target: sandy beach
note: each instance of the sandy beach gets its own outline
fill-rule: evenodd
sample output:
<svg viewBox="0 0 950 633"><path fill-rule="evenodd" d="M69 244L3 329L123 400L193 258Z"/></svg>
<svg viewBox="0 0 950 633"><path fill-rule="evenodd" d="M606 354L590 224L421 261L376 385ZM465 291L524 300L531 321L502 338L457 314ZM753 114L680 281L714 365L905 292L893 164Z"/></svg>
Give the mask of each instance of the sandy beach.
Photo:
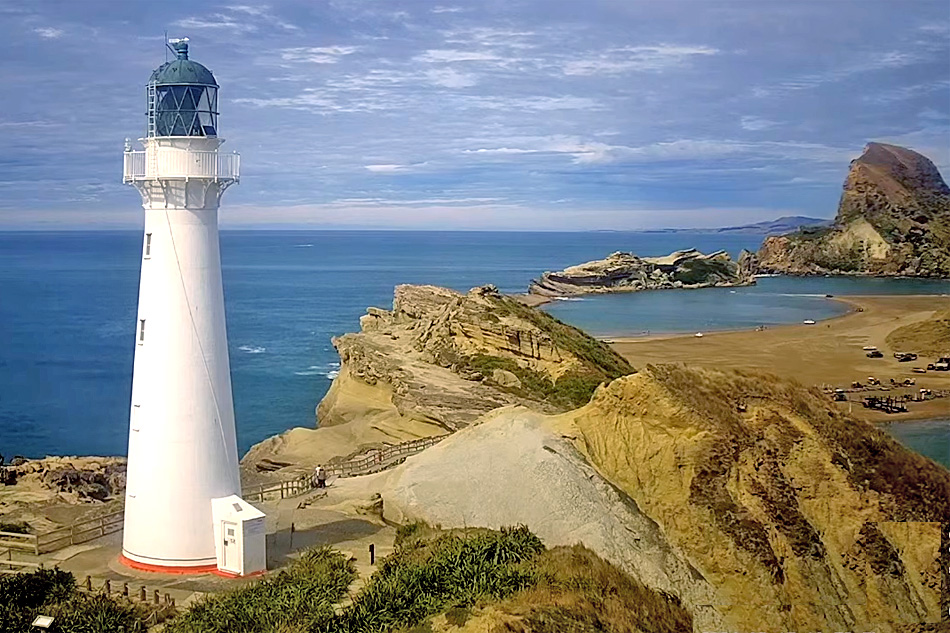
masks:
<svg viewBox="0 0 950 633"><path fill-rule="evenodd" d="M847 388L854 381L865 383L870 375L889 387L891 378L898 382L911 377L917 383L911 388L849 393L850 402L840 406L850 407L855 415L878 422L950 417L950 398L910 403L906 413L890 414L869 410L859 405L865 395L891 396L915 392L921 388L950 390L950 372L913 373L913 367L924 367L935 360L921 356L917 361L900 363L893 356L893 351L884 340L893 329L929 318L936 310L946 309L950 302L946 296L853 296L841 299L853 308L848 314L811 325L802 324L770 327L763 330L706 333L701 337L691 335L663 335L641 338L612 338L612 346L635 366L674 362L703 366L764 371L797 380L805 384ZM862 348L869 345L878 347L884 358L867 358Z"/></svg>

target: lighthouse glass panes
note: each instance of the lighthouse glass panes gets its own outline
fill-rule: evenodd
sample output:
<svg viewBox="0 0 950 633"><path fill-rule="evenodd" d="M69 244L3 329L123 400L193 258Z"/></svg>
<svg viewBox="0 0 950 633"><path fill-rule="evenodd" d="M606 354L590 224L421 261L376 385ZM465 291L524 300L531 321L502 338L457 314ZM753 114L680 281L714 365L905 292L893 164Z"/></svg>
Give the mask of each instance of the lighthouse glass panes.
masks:
<svg viewBox="0 0 950 633"><path fill-rule="evenodd" d="M154 93L154 107L149 110L155 112L155 136L204 136L213 137L217 135L217 88L213 86L195 85L156 85Z"/></svg>

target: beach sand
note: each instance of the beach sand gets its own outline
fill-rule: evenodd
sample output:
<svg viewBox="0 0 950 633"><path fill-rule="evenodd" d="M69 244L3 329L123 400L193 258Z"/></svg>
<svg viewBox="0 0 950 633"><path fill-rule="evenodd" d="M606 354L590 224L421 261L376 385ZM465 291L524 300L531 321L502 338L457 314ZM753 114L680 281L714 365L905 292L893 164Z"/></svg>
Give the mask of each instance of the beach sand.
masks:
<svg viewBox="0 0 950 633"><path fill-rule="evenodd" d="M915 378L916 384L910 388L848 393L851 403L839 403L860 418L878 422L950 417L950 398L908 403L908 413L890 414L865 409L860 403L866 395L891 396L915 392L921 388L950 390L950 372L912 373L912 367L924 367L936 359L921 357L916 361L900 363L892 356L894 351L885 342L887 335L896 328L930 318L934 312L950 307L950 299L944 296L924 295L920 296L859 296L836 299L849 304L852 309L848 314L811 325L802 324L770 327L766 330L704 333L702 338L693 335L672 335L643 338L612 338L612 347L636 367L654 364L675 362L703 366L764 371L812 385L848 388L853 380L866 384L868 376L874 376L887 387L891 378L899 382L907 378ZM884 358L867 358L862 346L874 345L884 354ZM947 351L950 355L950 340Z"/></svg>

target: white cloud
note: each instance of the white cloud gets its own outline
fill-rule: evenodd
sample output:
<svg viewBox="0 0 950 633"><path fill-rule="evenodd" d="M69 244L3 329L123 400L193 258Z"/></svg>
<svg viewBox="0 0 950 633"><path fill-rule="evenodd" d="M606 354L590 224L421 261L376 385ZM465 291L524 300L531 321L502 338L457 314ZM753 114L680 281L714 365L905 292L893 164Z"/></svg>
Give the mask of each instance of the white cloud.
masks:
<svg viewBox="0 0 950 633"><path fill-rule="evenodd" d="M434 69L426 72L426 76L430 82L435 85L450 88L464 88L476 85L478 81L474 75L460 73L450 68L443 69Z"/></svg>
<svg viewBox="0 0 950 633"><path fill-rule="evenodd" d="M403 171L407 168L407 165L393 164L374 164L372 165L365 165L364 168L373 173L391 173Z"/></svg>
<svg viewBox="0 0 950 633"><path fill-rule="evenodd" d="M777 122L757 116L749 115L741 117L740 121L740 126L744 129L750 131L759 131L768 129L777 126Z"/></svg>
<svg viewBox="0 0 950 633"><path fill-rule="evenodd" d="M461 13L466 11L466 9L461 7L439 6L435 6L430 12L438 14L443 13Z"/></svg>
<svg viewBox="0 0 950 633"><path fill-rule="evenodd" d="M39 27L33 29L33 32L45 39L56 39L64 35L64 31L61 29L50 27Z"/></svg>
<svg viewBox="0 0 950 633"><path fill-rule="evenodd" d="M503 97L473 96L460 102L460 107L469 107L497 110L530 111L583 110L591 111L604 109L602 105L593 99L586 97L568 96L553 97L545 96L521 97Z"/></svg>
<svg viewBox="0 0 950 633"><path fill-rule="evenodd" d="M199 29L226 30L231 31L236 34L249 33L257 30L257 26L249 22L238 21L233 17L217 13L204 18L200 17L189 17L178 20L172 23L175 26L184 29Z"/></svg>
<svg viewBox="0 0 950 633"><path fill-rule="evenodd" d="M197 29L226 30L238 34L244 34L258 31L261 25L267 25L289 31L297 31L301 29L297 26L282 20L271 13L268 6L264 5L253 6L249 5L231 5L224 8L227 13L213 13L206 17L193 16L180 19L171 24L184 29Z"/></svg>
<svg viewBox="0 0 950 633"><path fill-rule="evenodd" d="M660 72L684 65L697 56L711 56L720 53L717 49L705 46L687 46L657 45L613 48L595 56L568 61L562 66L565 75L585 75L616 74L628 72Z"/></svg>
<svg viewBox="0 0 950 633"><path fill-rule="evenodd" d="M416 61L430 63L482 62L493 61L499 61L501 58L493 53L477 51L468 51L448 49L431 49L413 58Z"/></svg>
<svg viewBox="0 0 950 633"><path fill-rule="evenodd" d="M281 58L286 61L297 62L306 62L320 64L334 64L340 61L340 58L354 53L361 49L357 46L329 46L327 47L307 47L285 48L280 51Z"/></svg>
<svg viewBox="0 0 950 633"><path fill-rule="evenodd" d="M854 157L855 151L845 148L837 148L821 144L790 141L747 142L731 140L697 139L682 139L637 146L621 145L587 141L578 137L556 135L547 137L528 137L519 139L521 147L482 148L462 150L463 154L494 156L536 154L562 154L571 157L573 164L642 163L660 161L704 161L729 157L733 158L810 161L820 163L845 164Z"/></svg>
<svg viewBox="0 0 950 633"><path fill-rule="evenodd" d="M768 87L758 87L753 89L753 95L757 97L764 97L784 93L815 88L823 84L840 81L855 75L890 69L898 69L918 63L923 59L916 53L903 51L890 51L882 54L863 55L859 61L829 69L823 72L801 75Z"/></svg>
<svg viewBox="0 0 950 633"><path fill-rule="evenodd" d="M939 91L950 92L950 80L945 79L935 81L910 85L888 90L884 90L865 95L863 98L866 102L882 104L888 104L899 101L911 99Z"/></svg>
<svg viewBox="0 0 950 633"><path fill-rule="evenodd" d="M300 30L299 26L281 20L270 12L270 7L266 5L251 6L249 5L232 5L227 7L229 11L237 13L243 13L252 16L257 17L278 27L286 30L295 31Z"/></svg>

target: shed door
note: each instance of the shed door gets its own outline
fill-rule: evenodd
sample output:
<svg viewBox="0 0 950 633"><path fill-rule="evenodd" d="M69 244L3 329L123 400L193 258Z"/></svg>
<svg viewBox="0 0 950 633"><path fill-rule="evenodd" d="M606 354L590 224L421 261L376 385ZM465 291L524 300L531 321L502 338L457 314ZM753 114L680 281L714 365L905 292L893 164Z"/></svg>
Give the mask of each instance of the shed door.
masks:
<svg viewBox="0 0 950 633"><path fill-rule="evenodd" d="M222 530L224 550L224 569L236 573L240 573L241 569L240 550L238 545L237 534L238 527L236 523L227 521L222 521Z"/></svg>

